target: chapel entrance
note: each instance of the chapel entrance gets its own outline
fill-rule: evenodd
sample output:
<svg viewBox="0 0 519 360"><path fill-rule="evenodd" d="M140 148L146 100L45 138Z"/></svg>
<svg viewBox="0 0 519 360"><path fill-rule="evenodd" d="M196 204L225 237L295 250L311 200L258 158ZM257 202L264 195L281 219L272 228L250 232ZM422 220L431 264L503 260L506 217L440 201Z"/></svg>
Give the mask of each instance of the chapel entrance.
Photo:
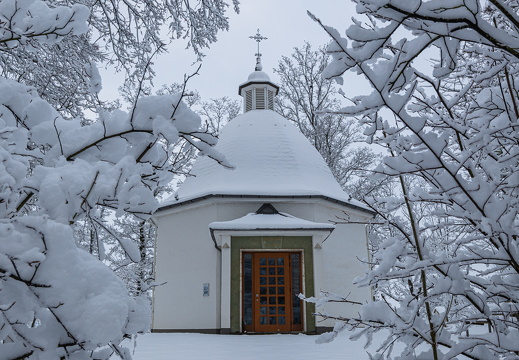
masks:
<svg viewBox="0 0 519 360"><path fill-rule="evenodd" d="M243 326L244 332L257 332L270 333L303 331L302 309L303 305L298 296L302 291L301 252L245 252L243 256L242 285L243 283L242 302Z"/></svg>

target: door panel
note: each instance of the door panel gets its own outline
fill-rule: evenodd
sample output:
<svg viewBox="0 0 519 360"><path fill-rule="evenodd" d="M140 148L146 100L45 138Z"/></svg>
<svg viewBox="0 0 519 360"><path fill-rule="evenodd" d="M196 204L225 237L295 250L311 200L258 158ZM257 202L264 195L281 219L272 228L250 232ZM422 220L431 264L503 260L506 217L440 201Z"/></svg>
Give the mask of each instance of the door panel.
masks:
<svg viewBox="0 0 519 360"><path fill-rule="evenodd" d="M290 285L289 256L287 253L272 253L255 253L253 257L254 261L253 275L254 281L254 299L255 305L253 311L254 315L255 332L287 332L291 330L290 324L291 314L289 303L291 302L289 283Z"/></svg>
<svg viewBox="0 0 519 360"><path fill-rule="evenodd" d="M243 287L242 300L243 330L253 332L279 332L302 331L301 311L302 305L297 296L301 290L300 272L300 253L272 252L255 252L253 253L244 253L242 258L243 264ZM292 281L293 276L295 281Z"/></svg>

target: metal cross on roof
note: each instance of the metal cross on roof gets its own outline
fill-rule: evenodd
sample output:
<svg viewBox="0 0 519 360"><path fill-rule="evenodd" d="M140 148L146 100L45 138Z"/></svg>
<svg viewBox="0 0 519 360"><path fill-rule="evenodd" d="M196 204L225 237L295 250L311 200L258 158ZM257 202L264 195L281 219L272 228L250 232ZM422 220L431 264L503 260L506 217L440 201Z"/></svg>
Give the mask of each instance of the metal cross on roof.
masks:
<svg viewBox="0 0 519 360"><path fill-rule="evenodd" d="M256 40L257 44L257 53L254 55L257 57L257 61L255 69L256 71L260 71L262 70L261 59L262 54L260 52L260 42L263 40L269 39L267 37L261 36L260 31L258 28L257 33L257 34L253 36L249 36L249 38Z"/></svg>
<svg viewBox="0 0 519 360"><path fill-rule="evenodd" d="M257 52L256 56L261 56L260 51L260 47L259 49L260 43L263 40L269 39L266 37L261 36L260 31L261 30L257 29L257 34L254 36L249 36L249 38L256 40L258 49Z"/></svg>

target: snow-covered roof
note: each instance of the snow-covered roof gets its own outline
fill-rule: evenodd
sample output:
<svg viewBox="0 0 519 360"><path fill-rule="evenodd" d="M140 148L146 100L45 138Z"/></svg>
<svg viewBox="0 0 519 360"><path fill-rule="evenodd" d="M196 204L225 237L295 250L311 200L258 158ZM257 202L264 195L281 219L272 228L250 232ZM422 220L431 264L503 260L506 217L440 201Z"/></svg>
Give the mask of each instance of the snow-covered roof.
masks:
<svg viewBox="0 0 519 360"><path fill-rule="evenodd" d="M253 110L239 116L232 120L222 129L216 149L222 153L235 168L233 171L223 167L207 157L200 157L191 170L192 177L188 177L175 194L163 202L161 208L207 196L265 196L281 197L288 196L293 197L308 196L323 197L367 210L365 206L345 193L335 179L324 160L318 152L295 126L283 117L271 110Z"/></svg>
<svg viewBox="0 0 519 360"><path fill-rule="evenodd" d="M270 78L269 78L268 74L262 71L253 71L248 77L248 81L246 82L255 81L265 81L270 82Z"/></svg>
<svg viewBox="0 0 519 360"><path fill-rule="evenodd" d="M264 214L250 213L244 216L234 220L228 221L213 222L208 225L211 230L296 230L326 230L331 231L335 229L335 225L328 223L318 223L298 218L283 212L275 214Z"/></svg>

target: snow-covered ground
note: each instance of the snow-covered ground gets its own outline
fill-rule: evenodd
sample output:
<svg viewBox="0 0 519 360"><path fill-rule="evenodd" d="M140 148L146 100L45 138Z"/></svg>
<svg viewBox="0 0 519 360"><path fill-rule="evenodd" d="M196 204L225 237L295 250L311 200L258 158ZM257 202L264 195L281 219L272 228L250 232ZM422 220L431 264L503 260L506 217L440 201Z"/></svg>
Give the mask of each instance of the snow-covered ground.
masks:
<svg viewBox="0 0 519 360"><path fill-rule="evenodd" d="M317 360L321 359L332 360L368 360L369 356L364 348L365 338L355 341L349 341L347 332L343 332L332 343L320 344L314 342L319 336L278 334L272 335L217 335L182 333L146 334L138 337L137 345L133 354L134 360L254 360L267 358L273 360ZM388 333L382 331L374 335L372 344L367 350L374 355ZM392 355L397 355L398 351L403 349L403 344L395 344ZM472 329L474 334L485 333L485 327L476 327ZM423 345L413 350L424 350ZM459 355L460 360L469 359ZM113 355L111 360L118 360Z"/></svg>
<svg viewBox="0 0 519 360"><path fill-rule="evenodd" d="M363 347L364 339L355 342L348 340L347 334L344 334L331 343L319 345L315 344L316 336L300 335L216 335L179 333L159 334L155 333L144 335L138 338L133 360L172 360L176 359L189 360L254 360L258 359L309 360L321 359L364 360L369 358Z"/></svg>

